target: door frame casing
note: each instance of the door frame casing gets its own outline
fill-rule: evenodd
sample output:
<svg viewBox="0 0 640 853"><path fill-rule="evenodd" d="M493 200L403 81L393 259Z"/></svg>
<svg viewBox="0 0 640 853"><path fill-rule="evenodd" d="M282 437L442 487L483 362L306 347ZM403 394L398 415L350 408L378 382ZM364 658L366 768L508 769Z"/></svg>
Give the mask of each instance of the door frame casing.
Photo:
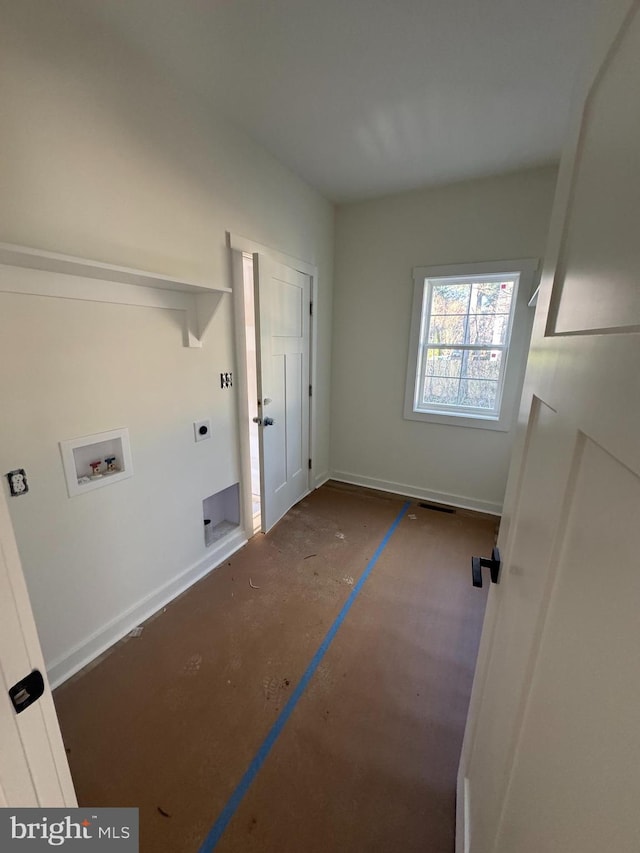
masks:
<svg viewBox="0 0 640 853"><path fill-rule="evenodd" d="M318 320L317 301L318 289L317 285L318 271L317 266L232 232L226 232L226 239L229 252L231 281L233 292L236 368L238 435L240 456L241 523L248 539L253 535L253 523L251 481L251 459L249 433L248 386L246 354L246 322L244 300L244 285L242 258L244 254L259 254L267 256L276 263L280 263L308 276L310 280L310 298L313 308L309 329L309 382L314 390L309 399L309 451L312 464L308 471L307 484L307 494L315 488L313 460L316 456L316 401Z"/></svg>

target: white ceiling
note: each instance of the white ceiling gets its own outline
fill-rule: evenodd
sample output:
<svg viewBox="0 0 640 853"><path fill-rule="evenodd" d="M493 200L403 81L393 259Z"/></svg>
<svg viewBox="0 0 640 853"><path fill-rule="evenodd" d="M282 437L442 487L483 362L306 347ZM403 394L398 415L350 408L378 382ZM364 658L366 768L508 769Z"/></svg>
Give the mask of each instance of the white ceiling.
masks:
<svg viewBox="0 0 640 853"><path fill-rule="evenodd" d="M98 13L175 78L214 106L221 107L277 158L331 200L345 201L519 168L557 160L563 139L573 82L597 0L109 0L95 3Z"/></svg>

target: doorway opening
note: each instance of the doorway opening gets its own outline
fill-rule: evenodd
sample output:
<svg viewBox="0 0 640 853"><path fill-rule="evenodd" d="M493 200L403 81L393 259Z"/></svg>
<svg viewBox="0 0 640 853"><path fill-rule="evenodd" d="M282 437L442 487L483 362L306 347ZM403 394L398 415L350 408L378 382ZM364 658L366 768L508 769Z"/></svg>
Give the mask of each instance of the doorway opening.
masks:
<svg viewBox="0 0 640 853"><path fill-rule="evenodd" d="M247 537L270 530L293 505L300 501L315 488L312 445L315 399L312 394L315 361L313 351L317 338L312 304L317 276L316 267L240 237L227 233L233 284L237 368L239 445L241 468L242 525Z"/></svg>

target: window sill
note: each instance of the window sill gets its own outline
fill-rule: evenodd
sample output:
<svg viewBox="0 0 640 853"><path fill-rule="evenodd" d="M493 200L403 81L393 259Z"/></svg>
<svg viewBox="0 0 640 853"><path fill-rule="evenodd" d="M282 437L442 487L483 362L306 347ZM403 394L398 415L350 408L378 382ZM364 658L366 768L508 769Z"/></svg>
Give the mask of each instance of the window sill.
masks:
<svg viewBox="0 0 640 853"><path fill-rule="evenodd" d="M408 420L439 424L446 426L455 426L504 432L509 432L511 424L503 414L500 418L476 416L465 414L449 414L433 412L417 412L412 409L404 412L404 419Z"/></svg>

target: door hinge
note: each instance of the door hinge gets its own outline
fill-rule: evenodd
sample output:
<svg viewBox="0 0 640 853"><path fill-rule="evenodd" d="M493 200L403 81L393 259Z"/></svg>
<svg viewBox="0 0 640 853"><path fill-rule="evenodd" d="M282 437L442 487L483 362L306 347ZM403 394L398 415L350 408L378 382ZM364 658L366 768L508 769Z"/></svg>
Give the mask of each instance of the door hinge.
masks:
<svg viewBox="0 0 640 853"><path fill-rule="evenodd" d="M313 316L313 303L311 300L310 305L310 316Z"/></svg>
<svg viewBox="0 0 640 853"><path fill-rule="evenodd" d="M309 397L312 397L312 386L310 383L309 388Z"/></svg>
<svg viewBox="0 0 640 853"><path fill-rule="evenodd" d="M310 458L308 461L308 469L311 470L312 470L312 461Z"/></svg>

